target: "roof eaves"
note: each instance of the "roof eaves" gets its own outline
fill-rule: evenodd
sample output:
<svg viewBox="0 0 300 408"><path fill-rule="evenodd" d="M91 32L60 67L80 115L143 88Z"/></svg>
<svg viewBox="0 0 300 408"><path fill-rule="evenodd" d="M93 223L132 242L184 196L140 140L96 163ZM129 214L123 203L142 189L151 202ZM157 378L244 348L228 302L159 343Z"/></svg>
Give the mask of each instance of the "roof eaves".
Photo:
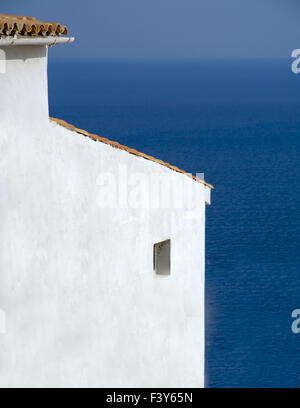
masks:
<svg viewBox="0 0 300 408"><path fill-rule="evenodd" d="M40 21L33 17L22 16L16 15L0 14L0 37L34 37L41 36L45 37L50 36L54 36L67 35L68 31L67 27L58 23L46 22Z"/></svg>
<svg viewBox="0 0 300 408"><path fill-rule="evenodd" d="M140 152L136 150L120 144L118 142L112 141L106 138L101 137L95 134L90 133L84 130L78 128L68 123L63 120L51 117L50 120L70 130L88 137L95 141L99 141L103 143L107 144L111 146L125 151L129 153L157 163L169 168L175 171L186 175L190 177L199 183L203 184L211 189L214 189L214 187L203 180L197 177L190 174L179 168L147 154Z"/></svg>

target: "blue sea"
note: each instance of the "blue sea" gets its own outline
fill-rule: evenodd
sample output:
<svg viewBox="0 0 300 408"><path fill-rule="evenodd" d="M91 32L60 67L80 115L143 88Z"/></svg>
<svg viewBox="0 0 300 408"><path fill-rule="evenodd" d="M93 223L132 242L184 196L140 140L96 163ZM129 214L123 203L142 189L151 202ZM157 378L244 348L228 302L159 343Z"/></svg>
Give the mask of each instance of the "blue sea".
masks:
<svg viewBox="0 0 300 408"><path fill-rule="evenodd" d="M300 75L291 73L290 60L214 61L184 62L52 61L50 55L49 75L50 113L79 127L137 149L171 163L190 172L204 172L206 180L216 188L212 193L212 205L207 207L206 250L206 387L300 387L300 334L292 334L292 310L300 308Z"/></svg>

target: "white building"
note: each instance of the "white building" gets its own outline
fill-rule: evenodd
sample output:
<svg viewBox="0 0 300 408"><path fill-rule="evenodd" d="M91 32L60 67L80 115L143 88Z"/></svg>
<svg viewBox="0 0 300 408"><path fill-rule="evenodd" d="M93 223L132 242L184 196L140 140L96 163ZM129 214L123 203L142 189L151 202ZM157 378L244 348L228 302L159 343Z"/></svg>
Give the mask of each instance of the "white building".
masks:
<svg viewBox="0 0 300 408"><path fill-rule="evenodd" d="M205 222L205 204L210 203L211 185L159 160L74 127L56 119L49 119L47 85L47 53L49 44L71 42L72 38L59 36L67 33L66 27L23 17L0 15L0 297L1 318L0 351L0 386L43 387L198 387L204 385L204 332ZM189 208L186 204L186 191L191 191L198 197ZM172 194L171 202L164 206L159 203L166 190ZM173 205L176 196L182 198L176 209ZM153 181L157 175L161 178L158 185Z"/></svg>

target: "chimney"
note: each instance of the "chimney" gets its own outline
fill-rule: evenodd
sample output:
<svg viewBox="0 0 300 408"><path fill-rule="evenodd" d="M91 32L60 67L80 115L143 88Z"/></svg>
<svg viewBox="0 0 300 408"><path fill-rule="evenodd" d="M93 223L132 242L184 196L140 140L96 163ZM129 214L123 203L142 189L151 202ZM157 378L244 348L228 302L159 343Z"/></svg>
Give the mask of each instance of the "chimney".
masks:
<svg viewBox="0 0 300 408"><path fill-rule="evenodd" d="M47 74L47 55L48 47L56 44L73 42L74 38L70 37L63 37L60 35L67 35L68 31L66 27L57 23L52 23L42 22L30 17L0 14L0 122L9 126L33 127L37 127L44 124L49 121L48 97Z"/></svg>

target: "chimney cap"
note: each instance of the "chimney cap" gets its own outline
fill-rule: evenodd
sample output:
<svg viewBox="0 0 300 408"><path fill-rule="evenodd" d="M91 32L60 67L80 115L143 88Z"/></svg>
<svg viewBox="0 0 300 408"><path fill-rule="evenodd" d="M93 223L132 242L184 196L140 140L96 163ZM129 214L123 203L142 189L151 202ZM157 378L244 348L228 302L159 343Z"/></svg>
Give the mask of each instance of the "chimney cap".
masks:
<svg viewBox="0 0 300 408"><path fill-rule="evenodd" d="M50 37L58 37L62 35L67 35L68 31L67 27L58 23L44 22L40 21L33 17L21 16L18 15L0 14L0 38L3 38L11 36L16 37Z"/></svg>

